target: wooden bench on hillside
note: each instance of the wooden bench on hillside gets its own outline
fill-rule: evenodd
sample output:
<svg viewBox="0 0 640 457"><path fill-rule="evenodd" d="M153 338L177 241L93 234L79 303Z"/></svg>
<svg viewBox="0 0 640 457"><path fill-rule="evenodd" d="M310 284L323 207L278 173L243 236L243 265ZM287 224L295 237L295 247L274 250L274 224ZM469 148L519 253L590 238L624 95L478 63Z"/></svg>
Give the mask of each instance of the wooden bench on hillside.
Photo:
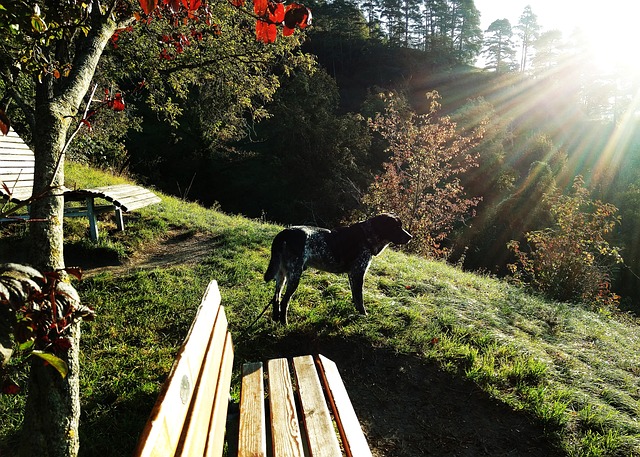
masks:
<svg viewBox="0 0 640 457"><path fill-rule="evenodd" d="M98 240L97 214L114 211L117 226L119 230L124 230L123 212L136 210L149 205L161 202L160 198L152 192L142 187L133 185L114 185L88 189L79 189L73 190L66 188L61 189L66 202L82 202L85 206L75 206L65 205L65 217L87 217L89 221L90 236L93 241ZM11 128L7 136L0 135L0 198L16 203L28 202L32 197L33 189L35 159L32 151ZM25 214L0 220L5 221L28 219L29 215ZM97 199L106 200L109 204L95 205Z"/></svg>
<svg viewBox="0 0 640 457"><path fill-rule="evenodd" d="M239 457L258 456L292 456L335 457L342 456L367 457L372 455L336 366L332 361L321 355L314 357L307 355L288 360L283 358L267 361L268 380L265 384L262 362L243 364L237 449ZM212 281L207 289L191 328L179 352L170 374L163 387L139 440L136 456L222 456L233 361L232 342L216 281ZM229 443L229 449L236 447Z"/></svg>

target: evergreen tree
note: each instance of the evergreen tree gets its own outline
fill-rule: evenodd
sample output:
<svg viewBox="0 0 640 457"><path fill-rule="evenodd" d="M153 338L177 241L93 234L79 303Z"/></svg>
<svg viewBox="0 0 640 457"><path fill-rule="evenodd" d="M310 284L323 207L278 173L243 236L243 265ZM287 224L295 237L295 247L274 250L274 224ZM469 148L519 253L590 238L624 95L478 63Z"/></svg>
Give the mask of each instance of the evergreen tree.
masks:
<svg viewBox="0 0 640 457"><path fill-rule="evenodd" d="M524 10L516 27L519 30L518 35L521 41L521 50L520 71L525 72L529 58L530 48L533 44L539 35L540 27L537 22L537 16L532 11L531 7L527 5Z"/></svg>
<svg viewBox="0 0 640 457"><path fill-rule="evenodd" d="M486 68L493 68L497 72L503 72L512 70L518 67L515 61L516 52L512 41L513 33L511 25L508 19L500 19L491 23L489 27L486 31L483 54L486 56L487 60Z"/></svg>
<svg viewBox="0 0 640 457"><path fill-rule="evenodd" d="M424 50L428 52L436 52L444 50L442 44L446 42L446 24L448 16L448 5L446 0L425 0L424 7L425 26L424 33Z"/></svg>
<svg viewBox="0 0 640 457"><path fill-rule="evenodd" d="M453 51L461 63L471 63L478 55L482 46L482 32L480 28L480 16L473 0L457 0L458 7L453 10L457 12L454 18L454 40L454 47Z"/></svg>
<svg viewBox="0 0 640 457"><path fill-rule="evenodd" d="M562 54L562 33L558 30L553 30L542 33L534 43L535 50L535 54L531 60L532 68L537 75L542 75L547 74L550 70L558 68L560 63L559 61Z"/></svg>

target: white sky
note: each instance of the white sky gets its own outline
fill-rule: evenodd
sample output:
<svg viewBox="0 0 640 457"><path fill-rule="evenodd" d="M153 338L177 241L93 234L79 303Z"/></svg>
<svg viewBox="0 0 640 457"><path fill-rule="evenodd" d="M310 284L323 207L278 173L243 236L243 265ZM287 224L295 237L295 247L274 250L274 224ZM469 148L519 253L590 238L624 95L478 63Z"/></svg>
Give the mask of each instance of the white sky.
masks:
<svg viewBox="0 0 640 457"><path fill-rule="evenodd" d="M595 53L603 63L618 61L624 61L640 70L640 59L637 55L637 47L640 43L640 0L607 0L599 2L588 2L584 0L473 0L481 15L481 27L484 32L494 20L507 18L513 27L517 25L526 6L529 5L536 16L542 32L559 29L564 39L569 39L575 30L579 28L591 38L591 45Z"/></svg>
<svg viewBox="0 0 640 457"><path fill-rule="evenodd" d="M537 15L538 23L544 31L560 29L566 37L579 25L589 27L599 18L608 18L614 11L616 5L633 4L638 0L609 0L605 3L596 3L577 0L474 0L476 7L481 12L481 26L484 32L493 21L500 19L508 19L513 27L517 24L524 10L527 5L531 6L532 12Z"/></svg>

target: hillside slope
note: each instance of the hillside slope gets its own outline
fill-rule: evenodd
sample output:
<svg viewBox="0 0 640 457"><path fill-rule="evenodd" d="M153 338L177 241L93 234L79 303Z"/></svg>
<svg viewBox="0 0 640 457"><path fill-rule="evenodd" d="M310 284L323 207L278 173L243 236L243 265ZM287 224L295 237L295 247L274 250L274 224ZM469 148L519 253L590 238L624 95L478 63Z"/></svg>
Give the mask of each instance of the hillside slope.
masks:
<svg viewBox="0 0 640 457"><path fill-rule="evenodd" d="M365 302L370 314L363 318L353 310L347 277L308 270L292 302L289 327L282 327L259 315L270 298L272 287L261 278L268 261L270 241L281 227L217 212L163 195L163 203L128 216L126 233L112 232L96 246L85 241L83 221L75 220L67 225L67 264L77 264L92 272L77 286L84 302L96 307L97 321L83 324L81 455L125 455L131 452L177 349L188 328L206 283L218 279L234 339L236 363L315 352L329 356L338 364L376 456L469 455L640 455L640 427L637 423L640 393L638 324L631 319L594 313L580 306L546 301L495 278L463 272L446 264L387 250L375 259L365 281ZM10 454L24 396L0 398L0 455ZM91 174L71 171L67 175L79 180ZM15 254L3 243L3 259Z"/></svg>

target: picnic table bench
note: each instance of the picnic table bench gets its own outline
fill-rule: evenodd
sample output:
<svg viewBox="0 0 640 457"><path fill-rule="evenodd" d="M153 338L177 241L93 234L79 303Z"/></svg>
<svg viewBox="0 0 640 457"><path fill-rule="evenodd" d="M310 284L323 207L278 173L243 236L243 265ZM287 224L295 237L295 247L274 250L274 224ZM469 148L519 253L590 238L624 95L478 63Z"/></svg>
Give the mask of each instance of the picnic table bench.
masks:
<svg viewBox="0 0 640 457"><path fill-rule="evenodd" d="M321 355L302 355L292 359L278 358L266 362L267 382L262 362L243 364L237 445L238 457L259 456L368 457L372 455L335 363ZM233 362L233 347L216 281L212 281L208 287L193 323L140 437L135 456L222 456ZM236 446L228 443L229 450Z"/></svg>
<svg viewBox="0 0 640 457"><path fill-rule="evenodd" d="M65 202L82 202L85 206L71 205L65 205L64 216L69 217L87 217L89 221L89 232L92 240L97 241L99 236L98 232L97 215L109 211L114 211L116 223L119 230L124 230L123 212L133 211L149 205L161 202L160 198L151 191L140 186L127 184L122 184L85 189L69 189L65 187L60 190L64 196ZM32 198L34 178L35 157L28 145L24 142L14 130L10 129L8 135L0 135L0 198L16 203L28 202ZM29 214L2 219L3 222L15 220L29 219ZM96 205L96 200L107 200L107 204Z"/></svg>

